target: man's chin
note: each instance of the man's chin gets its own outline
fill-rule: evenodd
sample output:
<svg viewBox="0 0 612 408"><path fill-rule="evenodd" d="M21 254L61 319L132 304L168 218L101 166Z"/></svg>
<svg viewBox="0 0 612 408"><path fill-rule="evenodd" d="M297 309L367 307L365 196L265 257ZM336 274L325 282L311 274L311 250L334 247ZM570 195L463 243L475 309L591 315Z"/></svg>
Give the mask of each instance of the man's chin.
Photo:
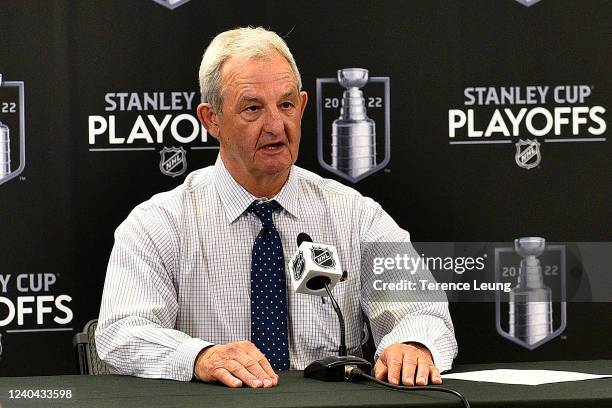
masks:
<svg viewBox="0 0 612 408"><path fill-rule="evenodd" d="M270 164L260 167L261 173L267 176L272 177L287 176L293 163L290 161L283 161L283 163L274 163Z"/></svg>
<svg viewBox="0 0 612 408"><path fill-rule="evenodd" d="M294 161L286 148L283 148L284 152L280 152L280 154L276 154L270 155L263 152L259 155L260 167L264 173L272 175L285 172L289 170L292 165L293 165Z"/></svg>
<svg viewBox="0 0 612 408"><path fill-rule="evenodd" d="M286 175L288 174L290 169L291 165L287 165L289 166L276 166L266 167L263 171L263 173L271 177L276 177Z"/></svg>

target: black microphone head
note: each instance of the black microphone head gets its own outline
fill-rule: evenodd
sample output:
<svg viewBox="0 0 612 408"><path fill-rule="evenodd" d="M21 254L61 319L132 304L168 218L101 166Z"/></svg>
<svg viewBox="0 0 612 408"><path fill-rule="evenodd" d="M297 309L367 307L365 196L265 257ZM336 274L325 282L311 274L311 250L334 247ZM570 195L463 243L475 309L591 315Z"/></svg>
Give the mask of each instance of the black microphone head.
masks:
<svg viewBox="0 0 612 408"><path fill-rule="evenodd" d="M324 288L325 288L326 283L328 286L331 282L331 279L329 277L325 276L316 276L311 279L307 281L306 285L308 289L313 290L320 290Z"/></svg>
<svg viewBox="0 0 612 408"><path fill-rule="evenodd" d="M297 243L298 247L304 242L313 242L312 239L307 233L302 232L298 234L297 239Z"/></svg>

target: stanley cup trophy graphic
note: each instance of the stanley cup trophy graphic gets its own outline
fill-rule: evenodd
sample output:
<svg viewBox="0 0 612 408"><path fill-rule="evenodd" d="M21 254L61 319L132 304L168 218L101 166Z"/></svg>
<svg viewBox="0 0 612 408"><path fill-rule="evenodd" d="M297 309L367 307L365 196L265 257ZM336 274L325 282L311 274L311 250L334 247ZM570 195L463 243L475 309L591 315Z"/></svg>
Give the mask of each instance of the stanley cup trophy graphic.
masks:
<svg viewBox="0 0 612 408"><path fill-rule="evenodd" d="M332 123L332 167L352 177L356 178L370 170L376 166L376 134L374 121L367 117L365 99L360 89L368 82L368 70L359 68L339 69L337 75L339 84L346 89L343 93L342 104L339 118Z"/></svg>
<svg viewBox="0 0 612 408"><path fill-rule="evenodd" d="M565 270L565 245L547 243L544 238L537 237L515 238L513 245L496 246L495 251L495 283L511 284L512 290L508 293L498 290L495 294L495 325L499 334L503 337L530 350L534 350L563 333L567 324L567 306Z"/></svg>
<svg viewBox="0 0 612 408"><path fill-rule="evenodd" d="M21 81L5 81L0 73L0 103L2 107L0 114L0 185L18 176L23 170L25 166L25 142L24 83Z"/></svg>
<svg viewBox="0 0 612 408"><path fill-rule="evenodd" d="M514 243L516 253L523 258L520 263L518 283L510 292L509 311L509 327L510 335L525 342L530 346L550 336L553 331L552 326L552 302L551 289L543 283L542 267L538 258L545 250L545 238L528 237L516 239Z"/></svg>
<svg viewBox="0 0 612 408"><path fill-rule="evenodd" d="M510 284L512 288L507 294L497 290L495 295L496 323L497 332L503 337L532 351L560 335L565 330L567 322L566 291L566 245L546 243L546 239L539 237L522 237L514 240L513 245L495 247L495 281Z"/></svg>
<svg viewBox="0 0 612 408"><path fill-rule="evenodd" d="M10 132L9 128L0 121L0 179L2 179L9 176L11 172L10 157Z"/></svg>
<svg viewBox="0 0 612 408"><path fill-rule="evenodd" d="M155 2L171 10L172 10L186 3L191 0L152 0Z"/></svg>
<svg viewBox="0 0 612 408"><path fill-rule="evenodd" d="M316 86L317 120L317 147L318 161L323 168L351 182L355 183L385 168L390 160L390 77L372 77L366 68L346 68L337 70L336 77L317 78Z"/></svg>

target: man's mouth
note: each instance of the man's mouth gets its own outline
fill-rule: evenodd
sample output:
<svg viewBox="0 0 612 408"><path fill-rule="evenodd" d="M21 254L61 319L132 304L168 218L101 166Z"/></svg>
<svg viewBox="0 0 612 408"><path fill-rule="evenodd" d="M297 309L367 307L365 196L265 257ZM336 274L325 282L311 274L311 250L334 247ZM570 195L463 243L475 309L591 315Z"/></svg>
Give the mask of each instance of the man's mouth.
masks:
<svg viewBox="0 0 612 408"><path fill-rule="evenodd" d="M281 142L275 142L277 143L272 143L264 145L262 148L262 149L270 151L273 151L281 148L286 145L285 144Z"/></svg>

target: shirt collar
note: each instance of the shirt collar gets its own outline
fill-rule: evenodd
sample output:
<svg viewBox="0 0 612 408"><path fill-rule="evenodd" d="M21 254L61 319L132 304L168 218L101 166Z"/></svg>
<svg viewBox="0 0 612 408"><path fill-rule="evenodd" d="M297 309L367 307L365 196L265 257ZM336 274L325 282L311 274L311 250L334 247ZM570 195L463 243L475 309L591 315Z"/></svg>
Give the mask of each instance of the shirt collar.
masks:
<svg viewBox="0 0 612 408"><path fill-rule="evenodd" d="M297 176L297 170L295 166L291 166L290 173L288 179L279 192L274 198L289 214L298 219L300 214L299 197L299 184Z"/></svg>
<svg viewBox="0 0 612 408"><path fill-rule="evenodd" d="M219 154L214 166L214 179L215 185L225 211L228 223L233 223L249 206L253 201L259 199L250 193L236 181L228 171ZM279 192L273 199L277 201L288 213L297 218L299 217L299 204L298 200L299 194L299 187L295 169L293 165L288 179Z"/></svg>

